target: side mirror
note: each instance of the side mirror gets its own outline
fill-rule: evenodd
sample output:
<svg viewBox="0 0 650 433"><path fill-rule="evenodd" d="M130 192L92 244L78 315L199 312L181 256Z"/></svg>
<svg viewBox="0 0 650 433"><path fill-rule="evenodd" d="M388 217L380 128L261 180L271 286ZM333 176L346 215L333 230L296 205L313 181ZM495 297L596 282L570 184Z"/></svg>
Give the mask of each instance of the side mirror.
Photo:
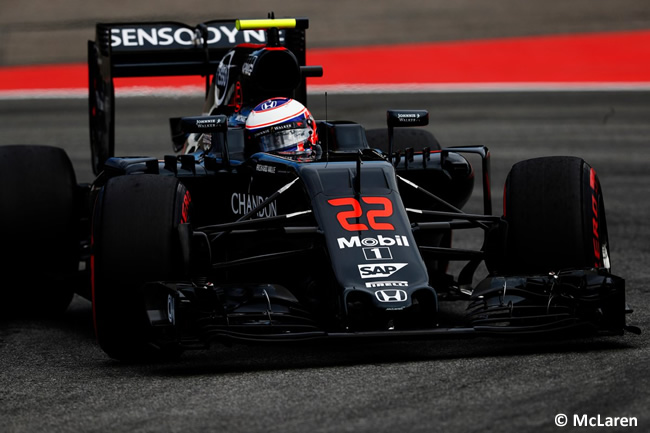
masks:
<svg viewBox="0 0 650 433"><path fill-rule="evenodd" d="M182 150L190 133L206 133L223 132L227 131L227 117L224 115L219 115L215 116L209 116L177 117L169 119L172 140L174 152L178 152Z"/></svg>
<svg viewBox="0 0 650 433"><path fill-rule="evenodd" d="M425 126L429 124L429 114L427 110L387 110L387 127L402 127L421 126Z"/></svg>
<svg viewBox="0 0 650 433"><path fill-rule="evenodd" d="M185 133L206 133L223 132L227 131L227 117L224 115L215 115L213 116L200 116L184 117L179 119L180 130Z"/></svg>
<svg viewBox="0 0 650 433"><path fill-rule="evenodd" d="M394 127L406 127L425 126L429 124L429 114L427 110L387 110L388 142L388 159L391 164L393 163L394 133Z"/></svg>
<svg viewBox="0 0 650 433"><path fill-rule="evenodd" d="M230 162L229 151L227 142L228 122L227 116L223 115L215 115L211 116L197 116L177 118L170 119L170 123L172 132L172 137L175 151L182 149L187 135L195 133L202 134L212 134L213 152L215 148L213 144L219 141L215 135L222 137L222 145L220 150L222 161L225 166L229 166Z"/></svg>

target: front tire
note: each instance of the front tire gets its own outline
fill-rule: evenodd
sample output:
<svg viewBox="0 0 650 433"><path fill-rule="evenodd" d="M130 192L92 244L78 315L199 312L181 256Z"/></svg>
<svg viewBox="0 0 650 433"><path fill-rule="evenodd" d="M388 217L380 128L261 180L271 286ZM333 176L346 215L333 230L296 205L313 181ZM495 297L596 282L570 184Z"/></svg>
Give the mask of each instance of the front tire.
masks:
<svg viewBox="0 0 650 433"><path fill-rule="evenodd" d="M523 274L557 272L564 269L599 268L610 270L608 236L603 196L598 177L594 169L582 159L574 157L546 157L523 161L513 166L506 181L504 193L504 216L508 223L507 250L505 268L506 272Z"/></svg>
<svg viewBox="0 0 650 433"><path fill-rule="evenodd" d="M190 197L187 190L177 179L155 175L128 175L110 179L98 196L93 221L93 313L97 339L102 349L112 358L125 361L154 360L181 353L177 342L161 346L151 339L150 327L141 290L145 282L174 280L184 277L185 268L178 228L180 224L187 222Z"/></svg>
<svg viewBox="0 0 650 433"><path fill-rule="evenodd" d="M626 329L624 280L611 274L609 258L609 244L602 191L595 170L579 157L546 157L524 161L514 165L506 180L504 198L504 216L508 224L504 254L494 253L498 259L487 265L491 275L479 284L473 292L468 310L468 317L474 329L499 334L516 334L567 336L598 332L620 334Z"/></svg>

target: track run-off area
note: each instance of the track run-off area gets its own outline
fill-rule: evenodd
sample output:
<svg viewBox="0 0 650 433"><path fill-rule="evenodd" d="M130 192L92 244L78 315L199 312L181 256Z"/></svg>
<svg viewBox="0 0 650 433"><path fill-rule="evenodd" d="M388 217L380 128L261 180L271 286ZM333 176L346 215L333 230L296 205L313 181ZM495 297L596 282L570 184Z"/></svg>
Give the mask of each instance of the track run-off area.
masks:
<svg viewBox="0 0 650 433"><path fill-rule="evenodd" d="M519 37L463 41L313 49L308 52L307 64L324 66L324 77L308 79L310 92L363 93L452 91L495 91L612 90L650 90L650 31L630 31ZM31 66L15 66L0 68L0 99L15 99L41 97L87 97L88 65L75 63ZM205 85L201 77L116 78L116 88L124 95L179 95L201 92Z"/></svg>

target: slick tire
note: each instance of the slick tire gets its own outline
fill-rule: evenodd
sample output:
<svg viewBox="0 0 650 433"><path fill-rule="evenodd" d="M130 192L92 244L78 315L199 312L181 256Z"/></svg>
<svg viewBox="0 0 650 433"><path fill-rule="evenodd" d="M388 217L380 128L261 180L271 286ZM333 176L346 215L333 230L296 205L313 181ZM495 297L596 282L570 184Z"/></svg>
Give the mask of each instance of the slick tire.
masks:
<svg viewBox="0 0 650 433"><path fill-rule="evenodd" d="M79 195L74 170L65 150L55 147L32 145L0 146L0 200L4 208L0 215L0 232L3 253L0 268L2 276L0 306L3 314L14 315L56 315L65 311L73 296L79 265Z"/></svg>
<svg viewBox="0 0 650 433"><path fill-rule="evenodd" d="M127 175L110 179L98 196L93 217L93 314L96 334L99 345L112 358L123 361L155 361L179 355L181 350L176 342L162 347L151 339L150 328L141 289L145 282L178 280L184 276L185 269L178 226L188 220L189 192L176 178L153 175Z"/></svg>
<svg viewBox="0 0 650 433"><path fill-rule="evenodd" d="M513 166L506 180L504 192L504 215L508 225L505 260L501 265L501 271L512 274L528 274L556 272L566 269L597 268L610 269L608 235L602 190L595 170L582 159L574 157L545 157L519 162Z"/></svg>

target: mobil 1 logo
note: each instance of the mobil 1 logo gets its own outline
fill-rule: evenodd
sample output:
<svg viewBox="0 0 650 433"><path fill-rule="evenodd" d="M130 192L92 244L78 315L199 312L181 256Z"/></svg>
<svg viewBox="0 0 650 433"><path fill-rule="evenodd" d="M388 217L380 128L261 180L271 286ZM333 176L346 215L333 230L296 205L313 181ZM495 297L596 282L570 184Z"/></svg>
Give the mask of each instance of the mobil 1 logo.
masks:
<svg viewBox="0 0 650 433"><path fill-rule="evenodd" d="M410 247L407 236L401 235L387 236L379 235L376 237L363 237L358 236L346 237L341 237L337 238L337 242L339 249L353 248L358 247Z"/></svg>
<svg viewBox="0 0 650 433"><path fill-rule="evenodd" d="M363 247L362 249L364 256L367 261L378 260L392 260L393 258L391 251L389 247Z"/></svg>

